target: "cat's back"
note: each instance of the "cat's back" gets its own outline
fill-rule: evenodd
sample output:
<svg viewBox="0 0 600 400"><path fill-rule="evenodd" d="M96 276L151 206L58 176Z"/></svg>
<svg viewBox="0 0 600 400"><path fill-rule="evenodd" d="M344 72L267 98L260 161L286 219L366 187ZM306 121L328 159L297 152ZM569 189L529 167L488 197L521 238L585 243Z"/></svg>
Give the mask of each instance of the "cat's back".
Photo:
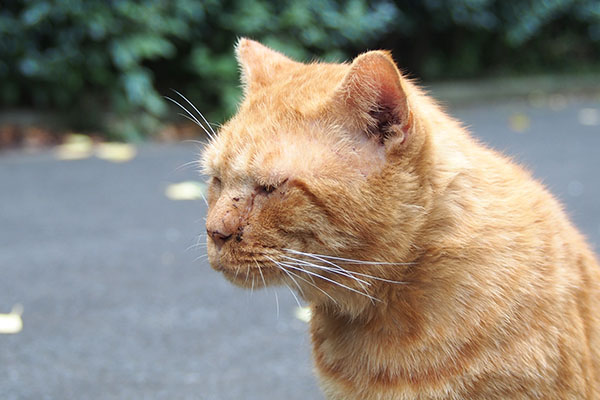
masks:
<svg viewBox="0 0 600 400"><path fill-rule="evenodd" d="M485 301L473 306L476 315L497 315L493 323L501 328L494 331L492 345L486 345L482 354L492 365L507 364L506 381L512 385L516 382L514 375L526 376L540 374L546 382L554 380L551 393L540 387L541 398L580 398L583 392L587 398L600 398L600 320L597 312L600 308L600 269L596 258L583 237L572 224L559 201L525 169L508 158L475 141L457 124L449 122L434 141L440 171L437 184L440 191L431 215L431 230L425 242L429 243L427 254L445 254L439 263L446 263L448 259L461 261L453 266L444 268L452 278L463 281L454 283L459 291L472 292L491 291L484 295ZM469 398L496 398L489 393L469 393ZM522 361L512 363L498 360L511 358ZM432 270L441 270L437 265ZM497 377L499 384L504 379Z"/></svg>

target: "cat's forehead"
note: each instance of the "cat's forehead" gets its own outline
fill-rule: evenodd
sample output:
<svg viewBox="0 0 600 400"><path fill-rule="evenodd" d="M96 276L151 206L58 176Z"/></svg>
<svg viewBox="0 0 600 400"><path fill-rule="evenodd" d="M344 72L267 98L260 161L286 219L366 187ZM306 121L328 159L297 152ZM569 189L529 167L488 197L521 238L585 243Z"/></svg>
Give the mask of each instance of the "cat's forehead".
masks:
<svg viewBox="0 0 600 400"><path fill-rule="evenodd" d="M287 118L291 110L302 113L310 113L316 111L326 103L340 83L350 67L345 64L311 63L313 64L296 64L285 70L279 71L268 79L261 85L255 85L247 92L240 108L240 114L247 112L269 115L269 118Z"/></svg>
<svg viewBox="0 0 600 400"><path fill-rule="evenodd" d="M271 124L267 121L253 123L242 123L234 121L224 126L216 140L209 145L204 155L205 172L210 175L219 176L231 182L257 182L267 184L276 184L284 180L297 178L304 179L324 178L347 179L351 181L368 175L375 165L380 165L383 159L383 154L376 155L382 150L372 141L359 142L344 140L343 128L321 120L303 121L298 120L294 123L282 124Z"/></svg>
<svg viewBox="0 0 600 400"><path fill-rule="evenodd" d="M221 130L218 137L208 148L206 153L205 162L213 174L225 175L232 180L239 180L245 177L258 178L274 181L285 179L291 175L304 175L309 174L310 170L327 159L330 149L335 146L334 141L319 134L317 123L310 123L283 124L265 120L257 120L253 122L247 121L232 121Z"/></svg>

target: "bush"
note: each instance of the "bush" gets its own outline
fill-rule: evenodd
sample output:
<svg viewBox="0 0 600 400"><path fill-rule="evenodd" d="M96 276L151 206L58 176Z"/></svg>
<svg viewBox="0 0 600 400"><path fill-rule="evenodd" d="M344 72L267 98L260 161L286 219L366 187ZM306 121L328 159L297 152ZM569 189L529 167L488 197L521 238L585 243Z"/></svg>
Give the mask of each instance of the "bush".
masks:
<svg viewBox="0 0 600 400"><path fill-rule="evenodd" d="M0 11L0 104L4 107L31 107L50 110L68 118L73 128L101 130L119 139L138 140L155 131L167 116L176 115L162 96L170 94L169 87L185 93L212 121L221 121L234 111L239 97L237 67L231 49L238 37L248 35L301 60L309 60L316 57L340 61L368 48L391 48L398 62L414 74L427 80L499 73L523 73L543 70L559 71L597 67L600 48L600 4L595 0L468 0L380 1L288 0L277 2L262 0L174 0L170 1L150 0L61 0L13 1L7 0Z"/></svg>
<svg viewBox="0 0 600 400"><path fill-rule="evenodd" d="M154 128L166 111L165 103L155 88L156 77L147 63L160 59L169 59L177 56L176 40L187 41L191 36L191 23L202 15L203 8L195 1L147 1L143 2L125 1L82 0L9 2L0 13L0 34L4 38L0 47L0 78L3 83L0 94L3 105L25 105L69 111L76 125L88 128L107 128L113 135L132 140L140 138L143 132Z"/></svg>
<svg viewBox="0 0 600 400"><path fill-rule="evenodd" d="M393 31L380 41L379 45L394 48L409 70L426 79L439 79L488 75L551 72L576 72L588 68L598 69L600 62L600 3L596 0L429 0L416 3L408 0L396 2L404 20L415 22L404 26L395 25Z"/></svg>

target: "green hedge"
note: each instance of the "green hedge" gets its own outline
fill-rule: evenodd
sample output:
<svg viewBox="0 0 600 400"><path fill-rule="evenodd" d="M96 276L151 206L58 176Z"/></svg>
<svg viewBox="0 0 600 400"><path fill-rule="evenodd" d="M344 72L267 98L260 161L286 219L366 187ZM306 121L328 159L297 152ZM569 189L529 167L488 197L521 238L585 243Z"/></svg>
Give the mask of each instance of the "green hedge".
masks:
<svg viewBox="0 0 600 400"><path fill-rule="evenodd" d="M231 48L238 37L248 35L301 60L317 57L332 60L344 60L368 48L391 48L399 64L416 76L426 79L436 79L545 71L573 71L598 68L600 49L600 3L596 0L434 0L378 1L288 0L275 2L263 0L196 1L188 0L114 0L63 0L17 1L5 0L0 13L0 107L32 107L54 111L68 119L74 128L101 130L107 134L124 140L138 140L154 132L165 119L177 114L163 99L171 87L184 93L214 121L221 121L233 112L239 97L237 70Z"/></svg>

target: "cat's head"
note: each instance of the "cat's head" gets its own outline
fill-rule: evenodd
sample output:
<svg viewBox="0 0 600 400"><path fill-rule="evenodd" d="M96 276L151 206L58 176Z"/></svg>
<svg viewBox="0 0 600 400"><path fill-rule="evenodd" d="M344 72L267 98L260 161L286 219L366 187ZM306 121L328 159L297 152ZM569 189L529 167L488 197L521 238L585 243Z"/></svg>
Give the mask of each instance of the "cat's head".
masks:
<svg viewBox="0 0 600 400"><path fill-rule="evenodd" d="M221 128L216 138L209 143L203 155L204 173L210 177L208 196L209 208L206 223L208 238L208 254L211 265L236 284L247 287L286 283L310 301L333 301L341 296L361 296L358 291L377 298L373 290L382 279L401 280L413 238L422 224L426 200L423 192L425 175L427 138L411 105L411 90L416 90L401 75L388 52L374 51L360 55L350 64L298 63L254 41L243 39L237 45L237 55L242 73L244 99L237 114Z"/></svg>

